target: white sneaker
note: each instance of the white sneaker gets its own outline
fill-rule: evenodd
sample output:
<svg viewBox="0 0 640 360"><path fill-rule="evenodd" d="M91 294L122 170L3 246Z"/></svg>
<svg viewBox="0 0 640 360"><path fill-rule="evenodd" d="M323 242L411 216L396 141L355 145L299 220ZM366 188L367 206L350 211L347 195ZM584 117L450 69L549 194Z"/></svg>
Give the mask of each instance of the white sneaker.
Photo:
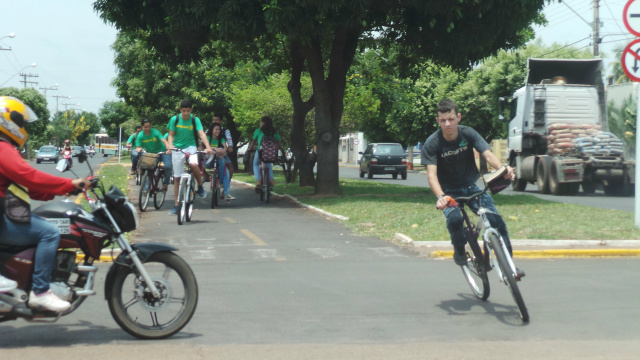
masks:
<svg viewBox="0 0 640 360"><path fill-rule="evenodd" d="M0 293L3 292L8 292L13 290L18 287L17 286L17 282L16 282L5 277L0 275Z"/></svg>
<svg viewBox="0 0 640 360"><path fill-rule="evenodd" d="M32 291L30 293L28 303L29 307L33 309L45 310L59 312L65 311L71 307L71 305L69 302L59 299L50 289L47 292L37 295Z"/></svg>
<svg viewBox="0 0 640 360"><path fill-rule="evenodd" d="M235 200L235 197L231 196L233 195L228 194L225 196L225 200L228 201Z"/></svg>

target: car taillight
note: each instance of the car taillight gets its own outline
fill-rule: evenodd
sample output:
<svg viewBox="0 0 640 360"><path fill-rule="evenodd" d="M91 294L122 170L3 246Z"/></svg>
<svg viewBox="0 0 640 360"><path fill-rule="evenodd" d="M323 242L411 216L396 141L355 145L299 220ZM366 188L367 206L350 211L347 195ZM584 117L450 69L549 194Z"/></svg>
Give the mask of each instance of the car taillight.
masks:
<svg viewBox="0 0 640 360"><path fill-rule="evenodd" d="M401 163L403 164L401 165L406 165L407 163L407 159L405 158L403 158Z"/></svg>
<svg viewBox="0 0 640 360"><path fill-rule="evenodd" d="M372 157L370 163L372 164L376 164L378 163L378 159L374 157Z"/></svg>

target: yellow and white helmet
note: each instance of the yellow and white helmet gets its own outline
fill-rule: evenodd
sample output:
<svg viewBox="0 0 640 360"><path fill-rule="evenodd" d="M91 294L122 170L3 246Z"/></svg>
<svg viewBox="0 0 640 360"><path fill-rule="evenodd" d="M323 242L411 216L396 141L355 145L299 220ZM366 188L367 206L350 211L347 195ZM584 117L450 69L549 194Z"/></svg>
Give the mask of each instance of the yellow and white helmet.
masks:
<svg viewBox="0 0 640 360"><path fill-rule="evenodd" d="M23 146L27 139L28 135L24 126L25 124L38 120L37 116L34 111L20 100L16 98L8 96L0 96L0 132L5 134L15 143L19 146Z"/></svg>

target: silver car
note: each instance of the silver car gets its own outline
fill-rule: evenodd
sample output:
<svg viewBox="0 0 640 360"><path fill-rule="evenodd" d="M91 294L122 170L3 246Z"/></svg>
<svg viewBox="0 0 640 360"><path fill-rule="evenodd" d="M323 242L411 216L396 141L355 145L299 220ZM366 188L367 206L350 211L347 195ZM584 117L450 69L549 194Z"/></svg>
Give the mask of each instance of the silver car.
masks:
<svg viewBox="0 0 640 360"><path fill-rule="evenodd" d="M58 162L60 155L59 151L53 146L42 146L37 152L36 157L36 161L38 164L44 161L50 161L55 163Z"/></svg>

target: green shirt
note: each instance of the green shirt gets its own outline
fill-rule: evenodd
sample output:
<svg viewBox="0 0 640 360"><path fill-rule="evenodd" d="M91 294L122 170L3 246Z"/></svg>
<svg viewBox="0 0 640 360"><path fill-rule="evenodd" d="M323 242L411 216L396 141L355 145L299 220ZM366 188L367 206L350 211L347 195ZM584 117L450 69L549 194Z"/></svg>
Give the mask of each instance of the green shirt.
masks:
<svg viewBox="0 0 640 360"><path fill-rule="evenodd" d="M207 136L208 142L209 140L210 147L215 148L224 148L224 144L226 143L226 139L224 137L220 139L212 139L211 136Z"/></svg>
<svg viewBox="0 0 640 360"><path fill-rule="evenodd" d="M157 153L166 151L166 147L162 141L162 135L159 130L152 128L149 135L145 135L144 131L140 132L136 138L136 147L141 147L145 150L150 153Z"/></svg>
<svg viewBox="0 0 640 360"><path fill-rule="evenodd" d="M134 144L135 138L136 138L136 134L135 133L131 135L127 141L127 143Z"/></svg>
<svg viewBox="0 0 640 360"><path fill-rule="evenodd" d="M176 115L170 119L168 126L167 126L170 131L175 131L173 142L173 147L180 149L184 149L190 146L197 146L194 137L193 124L192 120L193 116L192 114L189 119L185 120L180 115ZM202 131L203 129L201 122L199 118L195 117L195 123L197 131ZM175 121L176 117L179 118L178 122Z"/></svg>
<svg viewBox="0 0 640 360"><path fill-rule="evenodd" d="M259 149L261 144L261 141L265 134L264 134L260 128L259 128L255 130L254 134L253 139L257 139L257 148L255 149ZM274 135L274 137L279 143L281 140L281 138L278 132L276 131Z"/></svg>

